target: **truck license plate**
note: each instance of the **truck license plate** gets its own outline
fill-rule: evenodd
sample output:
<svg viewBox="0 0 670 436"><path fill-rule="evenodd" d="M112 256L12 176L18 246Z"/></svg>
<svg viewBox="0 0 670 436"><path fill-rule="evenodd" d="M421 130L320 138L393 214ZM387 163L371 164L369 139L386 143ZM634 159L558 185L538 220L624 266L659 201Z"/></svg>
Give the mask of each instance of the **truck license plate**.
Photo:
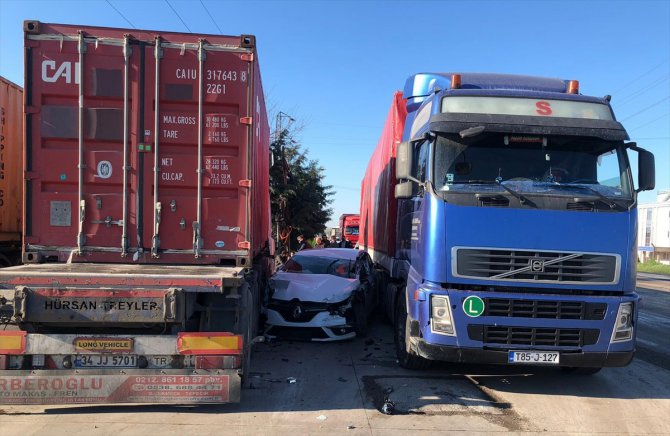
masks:
<svg viewBox="0 0 670 436"><path fill-rule="evenodd" d="M509 363L519 363L540 364L559 365L559 352L549 352L509 351L508 360Z"/></svg>
<svg viewBox="0 0 670 436"><path fill-rule="evenodd" d="M126 368L137 367L137 355L80 355L75 358L75 367L79 368L100 367L119 367Z"/></svg>

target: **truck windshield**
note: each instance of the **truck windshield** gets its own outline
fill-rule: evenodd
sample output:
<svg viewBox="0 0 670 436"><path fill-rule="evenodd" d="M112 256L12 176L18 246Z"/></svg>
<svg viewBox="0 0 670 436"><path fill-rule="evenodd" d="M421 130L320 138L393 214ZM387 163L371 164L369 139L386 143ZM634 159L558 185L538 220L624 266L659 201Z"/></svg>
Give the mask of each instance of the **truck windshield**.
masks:
<svg viewBox="0 0 670 436"><path fill-rule="evenodd" d="M455 135L440 135L436 141L434 171L434 184L437 191L504 192L501 184L519 192L570 196L586 187L607 198L620 199L632 199L628 165L623 144L599 139L562 136L518 136L494 134L483 134L463 139Z"/></svg>
<svg viewBox="0 0 670 436"><path fill-rule="evenodd" d="M358 235L359 233L359 227L357 226L349 226L345 227L345 234L350 235Z"/></svg>

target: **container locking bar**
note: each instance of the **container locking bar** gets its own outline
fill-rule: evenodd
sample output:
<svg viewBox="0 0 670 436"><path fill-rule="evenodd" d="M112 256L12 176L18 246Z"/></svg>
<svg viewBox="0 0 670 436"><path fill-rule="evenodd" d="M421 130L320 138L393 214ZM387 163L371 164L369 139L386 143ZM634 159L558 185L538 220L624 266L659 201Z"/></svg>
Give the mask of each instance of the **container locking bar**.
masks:
<svg viewBox="0 0 670 436"><path fill-rule="evenodd" d="M128 163L128 141L129 131L128 114L129 82L129 58L132 53L132 50L129 45L129 34L124 35L123 49L124 61L124 77L123 126L123 194L122 217L122 228L121 257L127 257L129 245L127 231L128 175L129 166Z"/></svg>
<svg viewBox="0 0 670 436"><path fill-rule="evenodd" d="M159 138L160 128L159 124L160 120L160 60L162 56L161 40L161 36L156 36L154 55L155 57L155 116L154 133L155 137L154 152L154 171L153 202L154 200L153 227L154 230L152 240L151 254L154 259L159 257L158 249L160 245L160 240L158 235L160 220L160 212L161 208L158 196L159 173L160 169L159 164Z"/></svg>
<svg viewBox="0 0 670 436"><path fill-rule="evenodd" d="M198 108L198 139L197 162L197 214L196 222L193 223L193 248L195 258L200 258L203 246L203 240L201 234L202 189L202 176L203 142L202 135L203 105L203 70L206 54L203 46L204 40L200 38L198 49L199 73Z"/></svg>
<svg viewBox="0 0 670 436"><path fill-rule="evenodd" d="M78 224L77 247L77 254L81 255L85 241L85 237L83 231L83 225L85 217L85 199L83 198L84 168L85 168L84 161L84 54L86 51L86 44L83 31L78 31L78 43L79 63L78 70L79 80L78 91L79 95L78 100L78 206Z"/></svg>

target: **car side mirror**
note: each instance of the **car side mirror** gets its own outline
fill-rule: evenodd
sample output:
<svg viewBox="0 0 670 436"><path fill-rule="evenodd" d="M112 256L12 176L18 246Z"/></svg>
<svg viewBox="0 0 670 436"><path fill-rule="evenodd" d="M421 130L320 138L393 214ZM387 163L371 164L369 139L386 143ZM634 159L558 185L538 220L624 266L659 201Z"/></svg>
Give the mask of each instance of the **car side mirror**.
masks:
<svg viewBox="0 0 670 436"><path fill-rule="evenodd" d="M655 159L652 153L636 145L635 143L627 144L628 148L638 153L638 187L636 192L651 190L655 189Z"/></svg>

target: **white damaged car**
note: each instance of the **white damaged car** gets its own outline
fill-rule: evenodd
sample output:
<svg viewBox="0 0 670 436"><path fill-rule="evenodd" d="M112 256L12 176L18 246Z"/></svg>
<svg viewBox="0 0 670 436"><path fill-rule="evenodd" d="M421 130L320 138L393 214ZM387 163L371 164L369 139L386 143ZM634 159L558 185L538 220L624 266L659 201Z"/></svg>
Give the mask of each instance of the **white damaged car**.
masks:
<svg viewBox="0 0 670 436"><path fill-rule="evenodd" d="M368 254L358 250L342 248L326 248L300 251L287 261L270 280L269 299L266 312L267 322L266 335L272 337L321 341L343 340L365 335L367 328L367 319L378 302L376 274Z"/></svg>

